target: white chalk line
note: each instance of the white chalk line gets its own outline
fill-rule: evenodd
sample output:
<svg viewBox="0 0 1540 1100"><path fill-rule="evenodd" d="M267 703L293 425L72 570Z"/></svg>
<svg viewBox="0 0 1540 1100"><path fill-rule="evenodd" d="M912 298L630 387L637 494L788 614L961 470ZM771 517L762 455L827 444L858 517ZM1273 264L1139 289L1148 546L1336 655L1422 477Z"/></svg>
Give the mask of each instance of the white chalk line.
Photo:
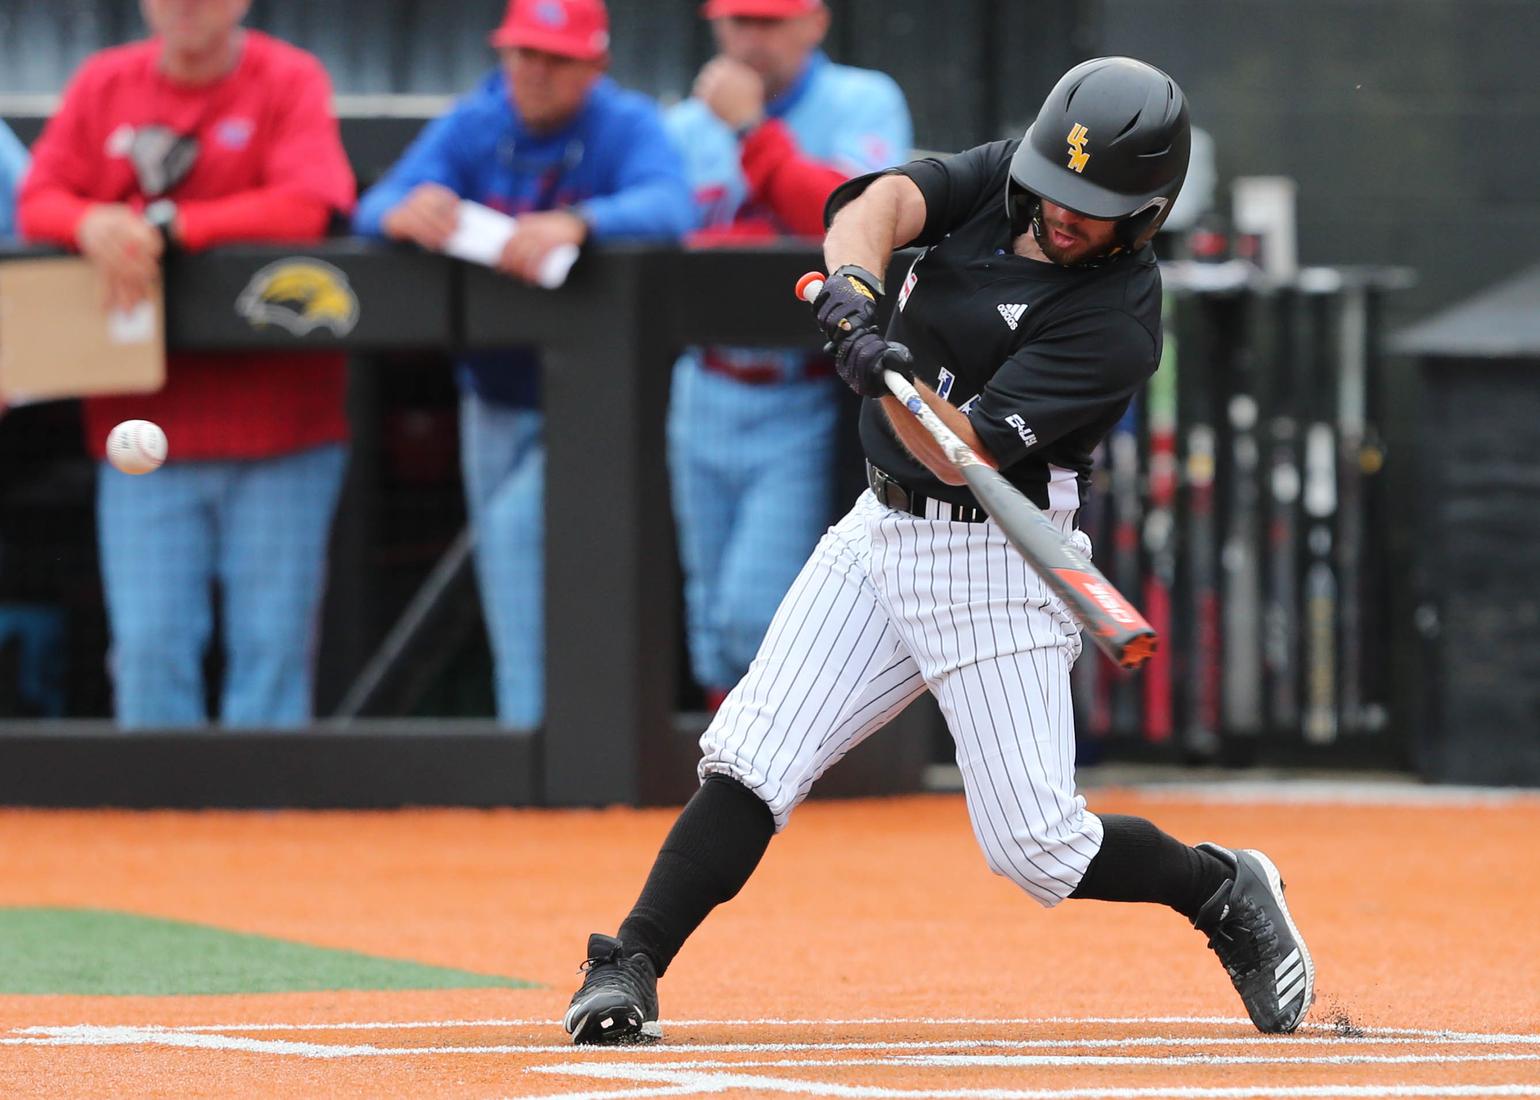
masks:
<svg viewBox="0 0 1540 1100"><path fill-rule="evenodd" d="M975 1026L998 1027L1057 1025L1190 1025L1252 1028L1246 1017L1190 1016L994 1017L993 1018L963 1017L761 1018L670 1018L664 1022L671 1027L813 1027L834 1028L895 1025L914 1026ZM154 1025L119 1025L151 1030L175 1032L286 1032L376 1030L445 1030L469 1028L559 1028L559 1019L541 1018L513 1018L269 1023L235 1022L216 1024ZM1455 1043L1540 1043L1540 1035L1471 1032L1440 1029L1365 1026L1357 1029L1363 1037L1403 1036ZM1312 1036L1297 1033L1287 1036L1259 1036L1233 1040L1194 1036L1150 1040L1161 1042L1282 1042L1307 1040ZM1337 1042L1358 1036L1341 1036L1334 1024L1305 1023L1299 1032L1319 1033ZM12 1029L14 1034L51 1034L59 1032L60 1026L42 1025ZM1109 1044L1136 1041L1129 1039L1079 1041ZM69 1025L81 1028L99 1025Z"/></svg>
<svg viewBox="0 0 1540 1100"><path fill-rule="evenodd" d="M29 1026L0 1039L0 1046L156 1046L252 1052L323 1059L459 1055L561 1054L618 1060L643 1056L663 1062L681 1054L758 1054L855 1053L873 1051L1093 1050L1149 1047L1332 1046L1378 1047L1460 1045L1540 1045L1540 1035L1433 1033L1423 1036L1353 1036L1311 1035L1230 1037L1178 1035L1072 1039L967 1039L781 1042L777 1043L679 1043L650 1047L574 1047L566 1042L469 1045L394 1046L306 1042L284 1039L266 1039L158 1026ZM1018 1064L1096 1064L1096 1056L966 1055L919 1054L908 1057L930 1059L935 1065L948 1056L974 1060L971 1064L991 1064L983 1058L1059 1058L1056 1062ZM1260 1055L1165 1055L1155 1059L1133 1057L1104 1064L1174 1063L1194 1057L1209 1062L1228 1059L1231 1064L1255 1064ZM1448 1060L1536 1061L1540 1054L1443 1056ZM1344 1055L1340 1059L1416 1061L1420 1055ZM1300 1054L1261 1061L1306 1062L1317 1056ZM840 1064L845 1060L832 1058L827 1064Z"/></svg>
<svg viewBox="0 0 1540 1100"><path fill-rule="evenodd" d="M857 1066L960 1068L1057 1067L1235 1066L1252 1065L1398 1065L1480 1063L1540 1062L1540 1054L1506 1053L1460 1055L1436 1054L1381 1055L1367 1054L1324 1055L1183 1055L1148 1057L1093 1055L903 1055L869 1058L749 1060L673 1060L661 1066L671 1071L718 1069L771 1068L823 1068ZM653 1069L653 1063L636 1063Z"/></svg>
<svg viewBox="0 0 1540 1100"><path fill-rule="evenodd" d="M1169 1035L1087 1039L905 1040L854 1042L672 1044L658 1047L574 1048L566 1043L412 1047L320 1043L213 1033L214 1025L78 1026L17 1028L0 1045L59 1046L153 1046L331 1059L482 1054L563 1054L560 1063L526 1067L525 1072L594 1078L623 1087L545 1095L544 1100L621 1100L753 1090L761 1093L902 1100L1157 1100L1199 1100L1232 1098L1540 1096L1540 1085L1505 1084L1389 1085L1337 1085L1024 1089L905 1089L804 1080L742 1072L750 1068L835 1070L854 1065L925 1068L1324 1066L1530 1063L1540 1061L1540 1053L1408 1054L1204 1054L1148 1056L915 1053L866 1058L807 1058L764 1061L652 1060L694 1053L756 1054L881 1051L1071 1049L1292 1044L1297 1052L1301 1046L1434 1046L1445 1044L1540 1044L1540 1035L1454 1032L1399 1028L1376 1029L1386 1034L1338 1037L1324 1024L1315 1027L1328 1034L1263 1037ZM338 1030L551 1025L541 1019L385 1022L231 1025L230 1030ZM873 1018L861 1022L875 1024L1147 1024L1155 1021L1217 1024L1246 1023L1225 1018L1159 1017L964 1020L931 1018ZM700 1020L691 1025L850 1025L852 1020L744 1021Z"/></svg>
<svg viewBox="0 0 1540 1100"><path fill-rule="evenodd" d="M692 1092L713 1093L750 1089L763 1093L780 1093L835 1097L914 1100L1143 1100L1148 1097L1181 1100L1257 1097L1461 1097L1540 1096L1540 1085L1502 1084L1394 1085L1335 1085L1196 1087L1188 1086L1117 1088L1022 1089L978 1088L954 1089L902 1089L865 1085L850 1086L821 1081L801 1081L762 1075L671 1070L656 1066L643 1066L623 1079ZM621 1080L620 1065L582 1065L531 1067L532 1072ZM679 1095L648 1090L644 1092L573 1092L543 1095L541 1100L612 1100L649 1095Z"/></svg>
<svg viewBox="0 0 1540 1100"><path fill-rule="evenodd" d="M474 1045L391 1046L360 1044L305 1043L295 1041L246 1039L214 1033L180 1032L154 1028L88 1027L29 1029L28 1035L0 1038L0 1045L31 1046L69 1046L178 1045L217 1048L219 1039L229 1039L228 1049L236 1049L234 1043L271 1044L271 1052L319 1057L407 1056L449 1054L536 1054L547 1053L616 1058L643 1056L664 1060L678 1054L790 1054L814 1052L847 1053L890 1050L923 1051L1012 1049L1063 1050L1156 1047L1350 1046L1379 1047L1446 1045L1514 1045L1513 1037L1483 1037L1433 1041L1402 1037L1361 1037L1291 1036L1244 1038L1208 1038L1189 1036L1162 1036L1119 1039L1056 1040L979 1039L785 1042L777 1043L668 1043L647 1047L603 1047L575 1048L565 1040L541 1043ZM1540 1037L1516 1037L1528 1045L1540 1044Z"/></svg>
<svg viewBox="0 0 1540 1100"><path fill-rule="evenodd" d="M905 1016L899 1017L816 1018L669 1018L668 1023L674 1026L755 1026L778 1027L813 1026L830 1027L887 1025L982 1026L1064 1024L1183 1024L1252 1027L1248 1018L1236 1016L1186 1016L990 1017L986 1018ZM488 1027L559 1026L559 1018L517 1018L269 1023L238 1022L217 1024L145 1025L173 1031L216 1031L389 1030ZM1305 1028L1329 1029L1330 1025L1306 1023ZM1418 1030L1418 1034L1434 1032Z"/></svg>

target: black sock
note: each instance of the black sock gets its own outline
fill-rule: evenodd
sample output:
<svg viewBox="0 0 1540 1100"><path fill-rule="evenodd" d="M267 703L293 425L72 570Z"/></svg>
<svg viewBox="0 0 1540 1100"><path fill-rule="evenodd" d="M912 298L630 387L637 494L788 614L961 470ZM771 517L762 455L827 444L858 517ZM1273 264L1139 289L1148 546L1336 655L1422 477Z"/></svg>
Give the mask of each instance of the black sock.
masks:
<svg viewBox="0 0 1540 1100"><path fill-rule="evenodd" d="M1228 868L1215 856L1179 842L1142 817L1099 814L1104 826L1104 843L1070 898L1127 902L1152 902L1168 905L1192 921L1201 907L1232 876Z"/></svg>
<svg viewBox="0 0 1540 1100"><path fill-rule="evenodd" d="M714 907L735 897L759 863L774 833L773 817L766 803L741 784L725 776L709 776L681 813L664 842L636 904L618 930L626 952L648 954L661 976L686 940Z"/></svg>

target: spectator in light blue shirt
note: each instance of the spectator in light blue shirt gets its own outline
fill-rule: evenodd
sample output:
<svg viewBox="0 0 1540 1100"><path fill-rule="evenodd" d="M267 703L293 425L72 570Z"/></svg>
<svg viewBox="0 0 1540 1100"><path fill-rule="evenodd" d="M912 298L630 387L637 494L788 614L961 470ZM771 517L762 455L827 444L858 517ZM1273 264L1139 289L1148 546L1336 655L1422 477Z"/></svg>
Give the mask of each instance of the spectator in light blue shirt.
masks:
<svg viewBox="0 0 1540 1100"><path fill-rule="evenodd" d="M668 140L657 105L639 93L622 89L604 75L608 60L608 19L602 0L511 0L504 23L490 38L500 55L501 67L426 128L388 174L360 200L353 224L358 233L406 240L440 251L456 228L460 200L469 199L518 217L518 228L495 265L507 275L537 284L542 263L558 247L623 238L674 241L694 226L695 212L681 159ZM536 355L529 350L467 357L460 362L461 454L483 610L493 651L498 718L505 725L529 729L542 723L544 710L543 509L544 457Z"/></svg>
<svg viewBox="0 0 1540 1100"><path fill-rule="evenodd" d="M0 121L0 240L15 237L15 197L28 164L27 150L3 121Z"/></svg>

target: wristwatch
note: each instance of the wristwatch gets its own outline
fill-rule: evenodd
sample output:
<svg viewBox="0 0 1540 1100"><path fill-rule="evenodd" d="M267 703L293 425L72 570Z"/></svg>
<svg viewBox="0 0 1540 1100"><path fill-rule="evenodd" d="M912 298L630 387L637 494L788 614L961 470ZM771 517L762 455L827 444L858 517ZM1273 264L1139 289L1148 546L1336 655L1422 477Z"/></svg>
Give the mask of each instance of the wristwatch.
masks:
<svg viewBox="0 0 1540 1100"><path fill-rule="evenodd" d="M166 246L171 247L177 244L171 231L179 210L174 200L162 198L148 204L143 211L144 220L159 231Z"/></svg>

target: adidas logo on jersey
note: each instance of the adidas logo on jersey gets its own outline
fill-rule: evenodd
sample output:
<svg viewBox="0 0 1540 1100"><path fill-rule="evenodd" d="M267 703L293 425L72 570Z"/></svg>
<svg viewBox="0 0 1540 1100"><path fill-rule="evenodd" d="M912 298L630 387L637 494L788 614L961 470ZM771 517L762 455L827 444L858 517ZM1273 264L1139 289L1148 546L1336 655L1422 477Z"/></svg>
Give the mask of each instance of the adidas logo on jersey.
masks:
<svg viewBox="0 0 1540 1100"><path fill-rule="evenodd" d="M1018 327L1019 321L1028 307L1026 304L1014 304L1010 305L1002 304L996 307L1010 329L1014 332Z"/></svg>

